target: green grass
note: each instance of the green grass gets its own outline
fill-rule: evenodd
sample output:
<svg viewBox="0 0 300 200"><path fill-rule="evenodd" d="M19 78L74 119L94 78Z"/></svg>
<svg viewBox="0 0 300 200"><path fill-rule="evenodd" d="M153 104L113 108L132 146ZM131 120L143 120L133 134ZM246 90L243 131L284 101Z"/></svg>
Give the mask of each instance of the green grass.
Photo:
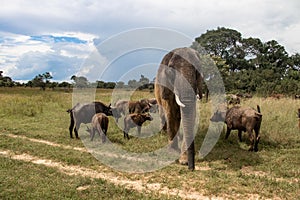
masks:
<svg viewBox="0 0 300 200"><path fill-rule="evenodd" d="M242 135L245 142L239 143L236 131L232 131L230 137L225 142L223 133L211 152L206 157L201 158L197 155L196 161L197 171L189 172L186 167L174 163L156 171L145 173L128 173L115 170L102 163L95 158L88 152L67 148L66 146L73 148L77 147L84 148L82 141L89 139L86 130L86 125L82 125L80 132L82 140L70 139L68 131L69 121L69 116L66 110L72 107L72 93L66 93L62 91L42 91L38 89L10 88L0 88L0 151L8 150L18 155L23 153L43 159L47 159L68 166L78 166L115 175L126 180L141 181L145 184L160 183L162 187L187 191L194 191L207 196L218 196L231 199L266 198L297 199L300 195L300 167L300 131L297 126L298 121L296 113L300 105L300 101L287 98L276 100L255 97L251 99L242 101L242 105L255 107L259 103L263 116L261 131L261 139L259 145L259 153L247 152L247 135ZM127 189L123 186L115 185L109 181L98 178L89 178L77 175L68 175L55 168L0 156L0 199L39 199L43 198L52 199L166 199L171 197L175 199L180 197L163 195L156 192L140 192L133 189ZM124 139L122 131L111 116L108 137L113 143L124 150L134 153L147 153L165 146L167 142L166 135L159 133L150 137L142 138L133 137L128 141ZM200 124L196 138L196 149L199 150L208 128L211 111L211 104L200 102ZM112 90L97 90L96 99L109 104L111 99ZM133 92L132 100L151 97L155 95L146 91ZM96 148L105 148L97 134L94 142L89 144ZM29 139L38 139L54 143L61 146L52 146ZM146 132L158 128L150 125L142 128ZM26 137L10 137L13 135ZM136 130L132 129L134 135Z"/></svg>

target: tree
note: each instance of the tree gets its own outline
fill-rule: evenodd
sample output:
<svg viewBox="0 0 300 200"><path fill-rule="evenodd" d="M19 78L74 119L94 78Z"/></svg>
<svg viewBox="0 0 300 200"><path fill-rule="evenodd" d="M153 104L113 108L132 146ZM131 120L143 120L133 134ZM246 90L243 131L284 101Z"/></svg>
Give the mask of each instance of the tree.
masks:
<svg viewBox="0 0 300 200"><path fill-rule="evenodd" d="M134 79L133 80L129 80L128 82L128 86L131 88L137 88L139 86L137 81Z"/></svg>
<svg viewBox="0 0 300 200"><path fill-rule="evenodd" d="M3 71L0 71L0 87L13 87L15 84L13 80L8 76L3 76L2 73L3 75Z"/></svg>
<svg viewBox="0 0 300 200"><path fill-rule="evenodd" d="M45 90L47 85L50 86L50 82L49 80L53 78L49 72L46 72L42 74L39 74L36 76L35 77L32 81L33 88L34 87L39 87L43 90Z"/></svg>
<svg viewBox="0 0 300 200"><path fill-rule="evenodd" d="M241 40L241 33L235 30L222 27L223 28L217 28L217 30L209 30L204 34L203 34L195 39L197 43L198 43L210 54L214 54L212 55L218 56L225 59L229 56L229 52L233 49L238 47L238 45Z"/></svg>
<svg viewBox="0 0 300 200"><path fill-rule="evenodd" d="M105 82L103 81L96 81L97 85L97 88L105 88Z"/></svg>
<svg viewBox="0 0 300 200"><path fill-rule="evenodd" d="M116 85L116 83L114 82L106 82L105 84L105 88L110 89L114 89Z"/></svg>
<svg viewBox="0 0 300 200"><path fill-rule="evenodd" d="M264 43L258 38L242 38L240 33L238 31L226 28L219 28L216 30L209 30L205 33L195 39L195 41L191 46L202 54L206 52L211 55L222 75L224 82L227 91L235 91L240 90L248 92L265 91L264 93L275 92L287 92L291 90L291 88L295 87L294 91L298 90L298 84L295 84L295 80L299 80L300 60L300 55L296 54L290 57L289 56L284 47L274 40L268 41Z"/></svg>
<svg viewBox="0 0 300 200"><path fill-rule="evenodd" d="M288 67L288 53L286 52L284 47L277 43L274 39L263 44L262 50L258 56L258 64L260 68L265 69L270 69L274 70L275 73L279 74L282 78L285 74L286 70Z"/></svg>
<svg viewBox="0 0 300 200"><path fill-rule="evenodd" d="M48 72L47 72L43 74L42 75L46 83L47 84L51 81L49 80L53 78L51 74Z"/></svg>
<svg viewBox="0 0 300 200"><path fill-rule="evenodd" d="M138 83L139 87L139 90L145 89L149 87L149 82L150 82L148 78L147 78L143 75L142 74Z"/></svg>
<svg viewBox="0 0 300 200"><path fill-rule="evenodd" d="M116 84L116 88L124 88L125 87L125 83L122 81L118 81Z"/></svg>
<svg viewBox="0 0 300 200"><path fill-rule="evenodd" d="M80 76L78 77L74 75L71 77L71 81L72 79L75 83L74 86L78 88L85 88L89 86L89 83L87 78L83 76Z"/></svg>
<svg viewBox="0 0 300 200"><path fill-rule="evenodd" d="M44 82L43 83L43 78L41 74L40 74L36 76L35 77L32 81L33 87L39 87L43 90L45 90L46 86Z"/></svg>
<svg viewBox="0 0 300 200"><path fill-rule="evenodd" d="M58 87L69 88L71 87L71 84L65 81L64 81L60 83L59 82Z"/></svg>

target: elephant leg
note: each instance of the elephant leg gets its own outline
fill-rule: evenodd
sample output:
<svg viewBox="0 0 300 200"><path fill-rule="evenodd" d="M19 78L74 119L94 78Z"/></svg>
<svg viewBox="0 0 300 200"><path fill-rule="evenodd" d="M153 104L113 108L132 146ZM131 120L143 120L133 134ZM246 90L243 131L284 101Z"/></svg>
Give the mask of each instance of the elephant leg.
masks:
<svg viewBox="0 0 300 200"><path fill-rule="evenodd" d="M170 105L166 107L164 111L165 113L167 125L167 132L169 143L171 148L177 151L180 151L178 145L178 137L176 137L177 134L179 130L180 124L180 109L178 105L176 104L168 104Z"/></svg>

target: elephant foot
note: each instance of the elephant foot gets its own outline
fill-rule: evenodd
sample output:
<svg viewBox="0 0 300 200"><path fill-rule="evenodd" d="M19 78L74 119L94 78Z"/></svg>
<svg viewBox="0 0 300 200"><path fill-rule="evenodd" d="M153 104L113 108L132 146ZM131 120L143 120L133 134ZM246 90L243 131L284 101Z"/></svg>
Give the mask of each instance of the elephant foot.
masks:
<svg viewBox="0 0 300 200"><path fill-rule="evenodd" d="M178 160L181 165L188 165L188 159L187 152L183 152L180 156L179 160Z"/></svg>

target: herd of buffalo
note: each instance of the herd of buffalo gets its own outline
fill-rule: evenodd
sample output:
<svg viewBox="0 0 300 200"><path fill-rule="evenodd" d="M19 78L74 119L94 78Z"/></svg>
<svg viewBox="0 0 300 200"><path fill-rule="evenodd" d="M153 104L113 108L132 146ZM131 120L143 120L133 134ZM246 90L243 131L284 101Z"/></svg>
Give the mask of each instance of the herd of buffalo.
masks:
<svg viewBox="0 0 300 200"><path fill-rule="evenodd" d="M66 111L70 114L70 128L69 126L70 137L73 138L73 130L74 130L76 138L79 138L78 133L81 123L92 123L92 128L88 130L91 135L91 139L92 141L96 132L100 135L102 135L102 141L105 142L109 121L108 116L114 116L117 122L120 117L124 114L124 128L123 132L125 138L129 139L128 133L130 128L137 127L138 132L140 135L142 124L147 120L151 121L153 119L149 113L150 112L156 112L157 108L157 103L155 99L143 99L139 101L130 101L120 100L116 103L115 107L108 106L103 103L98 101L84 104L78 103L72 108Z"/></svg>
<svg viewBox="0 0 300 200"><path fill-rule="evenodd" d="M195 170L195 164L194 131L196 106L196 96L202 97L203 76L200 56L197 51L190 48L179 48L171 51L165 55L158 69L155 82L155 98L151 99L143 99L136 101L119 100L113 106L109 105L108 106L101 102L79 103L67 111L70 115L71 121L69 129L71 138L74 138L72 133L74 129L76 138L78 138L78 133L81 123L93 123L89 130L92 141L96 132L102 135L102 142L105 142L108 128L109 120L108 116L113 116L117 122L123 115L124 119L124 126L123 130L124 138L130 139L128 133L130 128L137 127L138 134L140 134L143 123L148 120L154 120L150 114L158 111L161 121L162 130L167 133L170 147L178 150L178 140L176 136L182 123L183 129L183 139L184 145L180 148L181 155L179 161L182 164L187 164L189 170ZM249 151L258 151L258 145L260 138L259 132L262 120L262 114L258 105L256 109L253 108L240 106L240 98L252 98L247 94L242 96L238 95L230 96L227 100L227 105L219 105L217 109L213 114L210 120L213 123L225 122L227 126L227 130L225 138L227 139L232 130L238 130L238 135L240 142L242 139L242 132L247 132L250 142L250 146ZM300 109L299 111L299 129L300 127Z"/></svg>
<svg viewBox="0 0 300 200"><path fill-rule="evenodd" d="M133 101L121 100L117 101L114 107L106 105L100 101L82 104L78 103L72 108L66 111L70 114L70 128L69 126L70 137L73 138L73 130L74 130L76 138L79 138L78 133L81 123L91 123L91 128L87 129L90 133L91 139L92 141L96 132L101 136L103 144L104 142L105 144L109 121L108 116L113 116L117 122L122 115L124 115L124 138L130 139L128 133L130 128L137 127L138 133L139 135L141 132L141 127L146 120L152 121L153 119L150 113L156 113L159 109L156 99L152 98L153 99L142 99L138 101ZM238 130L238 136L240 141L242 141L242 131L247 132L251 142L250 151L259 151L257 146L260 138L259 133L262 117L259 106L257 106L257 110L249 107L242 107L238 105L235 105L228 109L228 106L221 104L213 115L210 120L214 122L224 121L227 126L227 130L225 139L227 139L231 130ZM231 99L227 102L232 102L232 97ZM252 134L254 130L255 134Z"/></svg>

